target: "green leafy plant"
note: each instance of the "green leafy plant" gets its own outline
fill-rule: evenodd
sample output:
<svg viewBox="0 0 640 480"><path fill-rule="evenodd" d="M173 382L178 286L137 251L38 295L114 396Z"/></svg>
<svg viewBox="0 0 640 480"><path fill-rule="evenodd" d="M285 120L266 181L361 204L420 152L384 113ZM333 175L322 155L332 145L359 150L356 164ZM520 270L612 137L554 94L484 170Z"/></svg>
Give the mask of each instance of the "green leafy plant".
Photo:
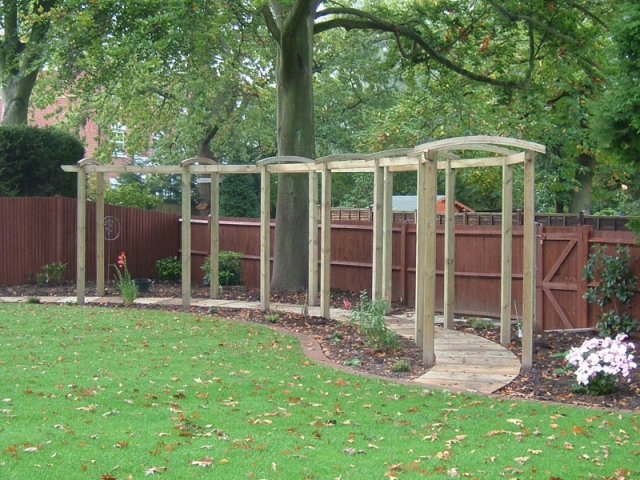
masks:
<svg viewBox="0 0 640 480"><path fill-rule="evenodd" d="M277 323L280 317L280 315L278 311L276 310L277 311L270 312L270 313L266 315L266 319L271 323Z"/></svg>
<svg viewBox="0 0 640 480"><path fill-rule="evenodd" d="M223 251L219 253L219 284L223 286L242 285L242 266L240 261L243 255L241 252L229 251ZM204 284L209 286L211 282L210 273L210 257L207 256L201 268L204 272Z"/></svg>
<svg viewBox="0 0 640 480"><path fill-rule="evenodd" d="M357 366L361 365L362 361L358 358L355 357L344 361L344 365L351 366Z"/></svg>
<svg viewBox="0 0 640 480"><path fill-rule="evenodd" d="M159 280L166 281L172 281L177 280L181 278L182 270L181 263L180 259L176 256L172 257L167 257L156 261L156 268Z"/></svg>
<svg viewBox="0 0 640 480"><path fill-rule="evenodd" d="M39 285L46 285L44 284L52 285L56 285L62 283L63 279L63 275L67 267L67 263L56 262L49 264L42 266L42 272L37 274L36 280Z"/></svg>
<svg viewBox="0 0 640 480"><path fill-rule="evenodd" d="M392 365L392 371L395 372L408 372L410 368L410 365L408 361L404 359L400 360L399 360Z"/></svg>
<svg viewBox="0 0 640 480"><path fill-rule="evenodd" d="M27 303L30 304L40 304L41 302L40 298L39 297L29 296L27 299Z"/></svg>
<svg viewBox="0 0 640 480"><path fill-rule="evenodd" d="M397 348L399 343L396 333L391 330L386 323L385 318L385 313L387 309L387 301L383 299L374 301L370 300L366 291L362 291L360 295L360 300L359 304L351 309L350 319L351 325L357 325L365 336L366 344L377 351L383 352L387 352Z"/></svg>
<svg viewBox="0 0 640 480"><path fill-rule="evenodd" d="M468 326L472 328L485 329L493 329L495 326L494 322L490 319L484 318L470 317L467 321Z"/></svg>
<svg viewBox="0 0 640 480"><path fill-rule="evenodd" d="M615 255L607 255L605 246L598 246L594 248L583 270L583 279L597 284L588 288L584 296L590 303L597 304L601 310L599 317L598 327L600 336L605 337L615 336L620 333L628 333L638 329L638 322L630 316L631 304L639 278L631 273L630 264L636 258L631 258L628 247L617 245Z"/></svg>
<svg viewBox="0 0 640 480"><path fill-rule="evenodd" d="M116 270L116 281L125 305L129 305L133 303L138 293L138 288L131 276L127 266L127 258L125 252L122 252L118 258L117 264L114 266Z"/></svg>

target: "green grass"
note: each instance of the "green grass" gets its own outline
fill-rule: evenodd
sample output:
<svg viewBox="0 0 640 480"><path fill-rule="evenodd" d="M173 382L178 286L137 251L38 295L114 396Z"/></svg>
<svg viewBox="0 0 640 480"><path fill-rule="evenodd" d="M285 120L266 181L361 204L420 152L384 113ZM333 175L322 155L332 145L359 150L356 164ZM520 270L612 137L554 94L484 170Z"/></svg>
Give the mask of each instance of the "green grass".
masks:
<svg viewBox="0 0 640 480"><path fill-rule="evenodd" d="M450 478L456 475L472 478L580 478L640 477L640 438L637 415L428 390L360 377L310 363L294 338L265 328L198 315L118 308L2 304L0 310L0 479L139 479L156 470L156 477L178 479L306 479Z"/></svg>

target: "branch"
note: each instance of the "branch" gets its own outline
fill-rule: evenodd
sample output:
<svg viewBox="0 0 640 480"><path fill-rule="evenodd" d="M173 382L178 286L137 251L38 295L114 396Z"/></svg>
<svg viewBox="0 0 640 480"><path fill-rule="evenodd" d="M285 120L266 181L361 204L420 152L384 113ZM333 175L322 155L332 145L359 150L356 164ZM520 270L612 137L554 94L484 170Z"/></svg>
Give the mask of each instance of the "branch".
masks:
<svg viewBox="0 0 640 480"><path fill-rule="evenodd" d="M599 24L607 31L609 31L608 25L596 15L586 8L582 6L571 0L566 0L567 4L581 11L586 15L591 18Z"/></svg>
<svg viewBox="0 0 640 480"><path fill-rule="evenodd" d="M348 14L357 16L362 18L356 20L344 18L335 18L315 25L314 34L334 28L354 29L387 31L407 38L415 42L428 56L449 69L463 76L472 80L500 87L515 88L524 88L520 83L512 80L498 80L470 71L448 59L427 42L419 33L412 29L383 20L369 13L354 9L335 8L323 10L316 15L317 18L331 14Z"/></svg>
<svg viewBox="0 0 640 480"><path fill-rule="evenodd" d="M271 10L267 4L264 4L260 9L266 24L268 30L271 35L276 42L280 45L281 34L280 30L272 14Z"/></svg>
<svg viewBox="0 0 640 480"><path fill-rule="evenodd" d="M500 13L511 21L523 21L537 26L558 38L576 46L581 46L582 43L562 33L537 19L527 15L515 14L510 12L501 6L496 4L494 0L488 0L489 3Z"/></svg>
<svg viewBox="0 0 640 480"><path fill-rule="evenodd" d="M294 38L296 32L300 27L300 26L311 9L315 10L321 1L322 0L294 0L293 4L289 13L286 18L282 27L282 39Z"/></svg>

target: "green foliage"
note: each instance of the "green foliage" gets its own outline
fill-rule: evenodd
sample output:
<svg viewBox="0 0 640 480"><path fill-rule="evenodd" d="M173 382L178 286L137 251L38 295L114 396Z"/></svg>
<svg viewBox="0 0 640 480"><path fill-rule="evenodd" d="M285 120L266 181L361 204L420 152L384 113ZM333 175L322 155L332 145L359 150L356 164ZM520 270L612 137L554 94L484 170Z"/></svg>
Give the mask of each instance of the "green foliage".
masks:
<svg viewBox="0 0 640 480"><path fill-rule="evenodd" d="M53 263L42 266L42 272L37 274L36 280L39 285L49 284L50 285L57 285L63 282L63 275L67 267L66 263L57 262L53 262Z"/></svg>
<svg viewBox="0 0 640 480"><path fill-rule="evenodd" d="M156 261L156 268L159 280L166 281L172 281L180 279L182 274L181 265L181 260L176 256L172 257L167 257Z"/></svg>
<svg viewBox="0 0 640 480"><path fill-rule="evenodd" d="M408 361L404 359L400 360L399 360L392 365L392 371L395 372L408 372L410 369L410 365Z"/></svg>
<svg viewBox="0 0 640 480"><path fill-rule="evenodd" d="M469 327L481 329L491 329L495 328L495 323L491 319L471 317L466 321Z"/></svg>
<svg viewBox="0 0 640 480"><path fill-rule="evenodd" d="M610 88L599 103L596 127L594 133L601 141L603 146L625 162L638 164L638 160L640 152L640 41L640 5L635 1L624 1L618 7L618 13L611 25L611 30L615 44L615 51L611 52L613 57L617 57L617 62Z"/></svg>
<svg viewBox="0 0 640 480"><path fill-rule="evenodd" d="M152 193L149 187L140 184L130 183L132 184L118 185L105 190L105 203L144 209L152 209L158 207L162 202L162 198Z"/></svg>
<svg viewBox="0 0 640 480"><path fill-rule="evenodd" d="M361 365L362 361L359 358L355 357L353 358L351 358L344 361L344 365L351 366L357 366Z"/></svg>
<svg viewBox="0 0 640 480"><path fill-rule="evenodd" d="M584 296L590 303L599 305L601 312L598 325L600 337L611 337L621 333L628 333L638 328L638 322L630 316L631 304L639 278L631 273L630 263L634 261L630 256L628 247L617 245L615 255L606 255L606 247L602 245L594 247L583 270L583 279L598 283L594 286L589 286Z"/></svg>
<svg viewBox="0 0 640 480"><path fill-rule="evenodd" d="M362 291L360 295L360 300L359 304L351 309L350 319L351 325L357 325L365 336L366 344L377 351L386 352L396 349L399 345L399 341L396 333L391 330L386 323L385 318L388 303L384 299L373 301L369 298L366 291Z"/></svg>
<svg viewBox="0 0 640 480"><path fill-rule="evenodd" d="M242 270L241 259L243 255L241 252L227 251L221 251L219 254L219 284L222 286L242 285ZM205 272L204 277L204 285L210 285L210 257L207 256L201 268Z"/></svg>
<svg viewBox="0 0 640 480"><path fill-rule="evenodd" d="M123 252L119 255L117 264L113 265L116 271L116 283L123 298L124 306L131 305L137 296L139 291L136 283L131 277L127 264L127 258L125 252Z"/></svg>
<svg viewBox="0 0 640 480"><path fill-rule="evenodd" d="M260 175L226 175L223 180L220 187L220 215L227 217L259 218L260 214Z"/></svg>
<svg viewBox="0 0 640 480"><path fill-rule="evenodd" d="M53 128L45 128L41 129L27 126L2 126L0 130L0 196L53 196L57 194L70 197L76 197L77 182L74 175L65 172L61 169L61 165L72 165L84 157L84 148L77 138L69 134Z"/></svg>
<svg viewBox="0 0 640 480"><path fill-rule="evenodd" d="M278 311L277 310L269 313L266 316L267 321L274 324L277 323L280 317L280 315Z"/></svg>

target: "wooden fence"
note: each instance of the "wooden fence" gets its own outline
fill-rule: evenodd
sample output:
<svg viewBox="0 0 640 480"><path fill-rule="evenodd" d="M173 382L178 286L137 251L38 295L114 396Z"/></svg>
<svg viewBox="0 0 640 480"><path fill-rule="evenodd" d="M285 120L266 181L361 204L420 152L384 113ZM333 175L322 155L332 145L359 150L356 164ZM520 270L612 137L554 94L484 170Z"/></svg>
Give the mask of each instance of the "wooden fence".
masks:
<svg viewBox="0 0 640 480"><path fill-rule="evenodd" d="M629 231L625 226L631 217L615 216L593 216L582 213L574 214L544 214L540 213L535 215L535 222L547 226L591 226L595 230ZM502 219L502 214L497 212L462 212L456 214L455 225L474 225L478 226L501 225ZM332 208L332 221L348 221L363 222L372 221L371 208ZM393 222L405 222L415 223L415 212L393 211ZM513 225L522 227L524 219L523 212L517 211L512 214ZM436 224L445 224L445 214L436 214Z"/></svg>
<svg viewBox="0 0 640 480"><path fill-rule="evenodd" d="M76 249L77 201L72 198L59 197L0 197L0 249L3 253L0 274L0 285L22 284L35 281L36 275L41 272L43 266L55 262L66 263L65 280L76 281ZM155 277L155 260L162 258L178 255L180 242L179 215L169 214L111 205L105 205L106 223L112 226L105 236L113 239L105 241L105 271L112 279L115 271L109 266L115 264L120 253L126 251L129 270L134 277ZM95 203L87 202L87 260L86 265L87 279L95 281L96 274L95 221Z"/></svg>
<svg viewBox="0 0 640 480"><path fill-rule="evenodd" d="M589 226L563 227L539 225L537 231L536 325L538 329L582 328L596 326L598 310L583 299L588 284L582 280L582 271L592 245L605 244L613 252L617 244L628 245L633 257L640 257L640 246L634 244L634 235L627 231L598 231ZM4 255L0 268L0 285L21 284L33 280L43 265L55 262L67 263L66 279L74 282L76 263L76 200L62 197L36 198L6 198L0 198L0 248ZM500 317L500 274L501 230L499 226L459 225L456 229L456 314ZM106 237L116 237L106 242L105 265L112 265L121 251L127 252L129 266L133 276L156 278L155 261L180 254L180 219L177 215L106 205L105 214L117 220L115 230ZM332 224L332 253L331 288L353 291L371 290L372 228L371 222L336 222ZM242 252L243 280L248 287L259 288L260 229L259 220L225 218L220 221L220 249ZM416 225L404 222L393 224L392 299L413 305L415 300ZM192 222L192 280L201 282L203 273L199 267L208 253L209 237L209 220L205 217L193 217ZM513 317L522 313L522 227L515 226L513 241ZM87 280L95 280L95 207L89 202L87 225ZM437 259L436 306L440 309L443 303L443 256L444 240L443 225L437 227ZM640 318L640 301L635 300L633 314L635 318ZM632 266L634 273L640 276L640 262L635 261Z"/></svg>

